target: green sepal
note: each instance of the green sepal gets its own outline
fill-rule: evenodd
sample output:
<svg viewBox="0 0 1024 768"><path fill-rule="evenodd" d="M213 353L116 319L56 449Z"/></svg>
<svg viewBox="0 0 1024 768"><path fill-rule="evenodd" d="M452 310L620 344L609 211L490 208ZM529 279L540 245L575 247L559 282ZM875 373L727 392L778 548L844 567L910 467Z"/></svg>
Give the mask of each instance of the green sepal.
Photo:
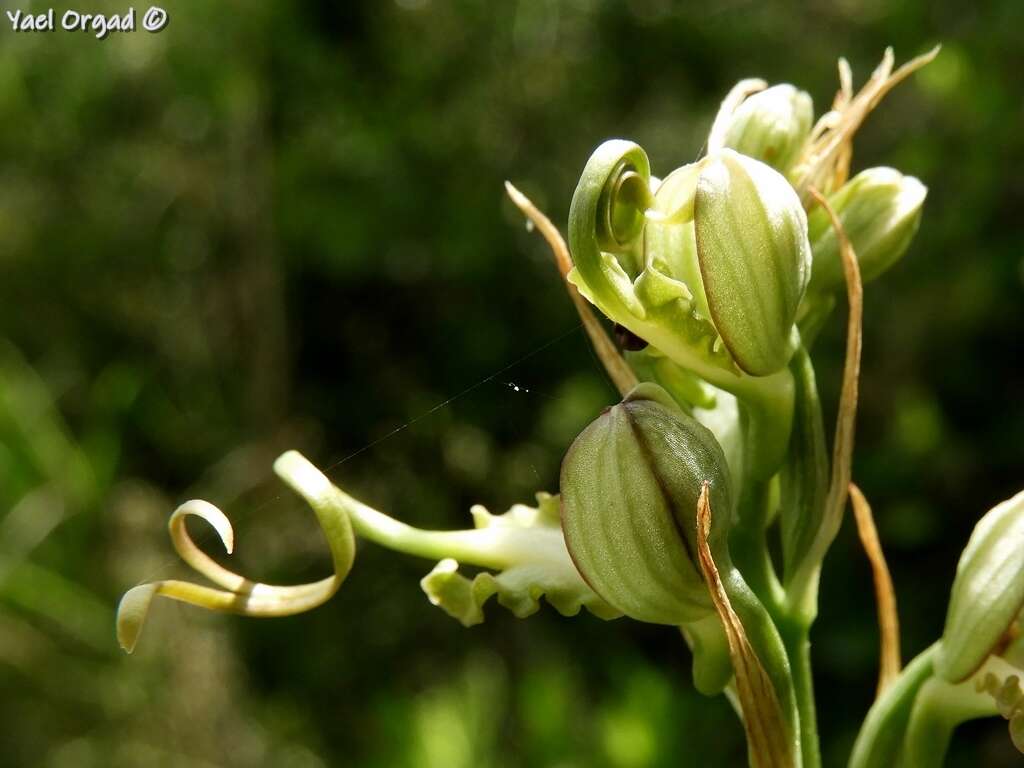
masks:
<svg viewBox="0 0 1024 768"><path fill-rule="evenodd" d="M793 352L792 328L810 276L811 252L807 236L807 218L794 190L782 175L763 163L726 149L706 159L697 184L694 208L696 246L704 288L713 323L739 368L755 376L765 376L784 368Z"/></svg>
<svg viewBox="0 0 1024 768"><path fill-rule="evenodd" d="M936 673L951 683L961 681L976 671L993 651L1024 606L1024 491L991 509L977 524L959 561L950 600L943 637L935 664Z"/></svg>
<svg viewBox="0 0 1024 768"><path fill-rule="evenodd" d="M828 198L856 254L863 282L867 283L877 278L897 262L907 250L917 230L927 189L919 180L891 168L879 167L862 171ZM809 291L813 294L842 290L845 283L837 236L827 212L819 205L808 215L808 227L813 256L813 267Z"/></svg>
<svg viewBox="0 0 1024 768"><path fill-rule="evenodd" d="M897 766L907 727L916 698L923 685L933 677L935 654L938 646L933 645L916 657L882 693L876 700L869 711L858 734L849 763L849 768L879 768L883 766Z"/></svg>

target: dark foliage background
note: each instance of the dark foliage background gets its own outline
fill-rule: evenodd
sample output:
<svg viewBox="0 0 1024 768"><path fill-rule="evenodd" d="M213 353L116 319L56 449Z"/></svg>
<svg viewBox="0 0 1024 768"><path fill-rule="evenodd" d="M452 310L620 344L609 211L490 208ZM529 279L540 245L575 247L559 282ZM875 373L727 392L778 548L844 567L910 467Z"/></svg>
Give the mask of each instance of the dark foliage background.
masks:
<svg viewBox="0 0 1024 768"><path fill-rule="evenodd" d="M170 2L170 26L158 35L15 34L0 23L0 718L0 764L7 766L616 766L735 765L742 761L741 731L726 704L692 691L685 647L670 629L582 616L566 621L549 608L523 622L492 605L485 624L467 631L426 601L416 582L433 565L363 546L350 579L330 605L306 615L271 622L222 617L163 602L132 658L115 649L112 612L122 591L139 581L184 573L166 540L165 521L177 502L199 496L221 505L237 524L239 569L287 582L322 576L330 562L311 515L273 480L270 463L285 448L300 448L354 494L416 525L464 527L474 501L498 511L555 485L560 456L573 437L614 395L588 349L543 245L503 196L502 181L512 179L561 223L579 172L594 145L613 135L637 139L662 173L697 156L720 98L739 77L799 83L825 108L836 87L835 59L846 54L860 84L891 43L901 61L942 41L941 58L891 95L860 134L854 166L893 164L931 187L922 230L906 259L867 293L863 391L855 475L874 505L900 597L905 652L916 654L940 633L956 558L978 515L1022 486L1021 292L1023 4L861 0L802 4L625 2ZM849 526L829 558L815 648L826 764L841 765L873 695L877 645L869 571ZM1016 765L1003 721L964 728L950 765ZM841 361L841 314L816 351L819 381L832 413ZM431 408L501 369L501 373L436 411ZM125 11L96 1L86 10Z"/></svg>

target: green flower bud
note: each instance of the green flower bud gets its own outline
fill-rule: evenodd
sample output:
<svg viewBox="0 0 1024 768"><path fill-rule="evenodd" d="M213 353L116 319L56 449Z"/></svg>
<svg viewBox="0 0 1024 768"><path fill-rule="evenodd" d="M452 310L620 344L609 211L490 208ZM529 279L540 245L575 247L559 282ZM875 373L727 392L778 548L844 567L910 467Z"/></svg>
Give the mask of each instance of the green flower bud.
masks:
<svg viewBox="0 0 1024 768"><path fill-rule="evenodd" d="M734 389L740 372L760 377L783 370L794 350L793 329L796 312L810 277L811 256L806 217L795 191L781 174L759 161L726 149L672 172L650 196L648 159L641 148L626 141L605 142L590 159L575 193L570 214L570 245L575 267L569 277L583 295L611 318L679 364L721 388Z"/></svg>
<svg viewBox="0 0 1024 768"><path fill-rule="evenodd" d="M716 612L697 560L696 508L704 481L711 482L711 502L714 512L708 546L720 564L730 563L726 543L732 509L726 459L710 431L678 408L665 391L653 384L641 384L621 403L609 409L584 430L569 449L561 469L562 528L573 563L593 590L612 607L637 620L674 625L694 623Z"/></svg>
<svg viewBox="0 0 1024 768"><path fill-rule="evenodd" d="M696 247L710 312L716 326L731 354L743 370L754 375L768 375L786 366L795 348L792 331L798 308L810 277L811 253L807 235L807 218L796 194L785 178L767 165L725 149L717 155L707 158L697 185L694 207Z"/></svg>
<svg viewBox="0 0 1024 768"><path fill-rule="evenodd" d="M809 94L788 84L780 84L757 93L744 100L731 117L724 134L724 146L766 163L785 175L799 158L809 136L813 122L813 103Z"/></svg>
<svg viewBox="0 0 1024 768"><path fill-rule="evenodd" d="M958 682L973 674L999 646L1005 634L1024 607L1024 491L1014 497L996 506L979 521L960 559L952 591L943 638L935 663L936 673L947 681Z"/></svg>
<svg viewBox="0 0 1024 768"><path fill-rule="evenodd" d="M904 175L891 168L882 167L864 170L828 198L856 252L863 282L875 279L887 270L904 254L917 230L927 189L918 179ZM817 292L834 291L845 284L836 234L826 211L819 205L808 217L809 233L813 255L811 290Z"/></svg>

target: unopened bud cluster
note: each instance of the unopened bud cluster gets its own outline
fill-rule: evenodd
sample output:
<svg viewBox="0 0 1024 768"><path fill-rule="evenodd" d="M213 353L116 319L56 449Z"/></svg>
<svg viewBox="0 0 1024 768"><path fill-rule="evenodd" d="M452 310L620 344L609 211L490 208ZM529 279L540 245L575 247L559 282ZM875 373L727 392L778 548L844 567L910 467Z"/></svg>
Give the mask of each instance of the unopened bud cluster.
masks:
<svg viewBox="0 0 1024 768"><path fill-rule="evenodd" d="M589 159L572 200L569 231L574 268L568 279L615 324L620 336L629 338L637 373L667 386L681 409L714 408L723 398L704 393L725 390L736 395L749 415L737 429L721 425L739 415L714 419L717 435L742 433L734 471L742 464L762 481L778 472L785 457L794 411L794 388L788 367L801 341L802 320L845 288L839 237L827 210L813 201L807 210L800 191L819 150L811 96L793 85L743 81L725 101L708 140L708 155L655 180L643 148L618 139L602 144ZM701 439L694 434L664 448L680 455L665 458L640 451L634 413L660 411L655 399L634 397L597 419L566 458L562 488L568 539L577 539L578 566L595 589L624 612L656 621L679 620L681 612L664 605L658 610L626 607L627 580L645 569L636 564L644 547L610 546L594 559L585 554L597 535L581 521L612 520L629 512L635 499L644 499L667 522L669 506L692 515L696 486L690 485L686 499L666 499L666 485L647 468L653 461L677 461ZM879 276L902 256L916 231L926 190L919 181L888 168L867 169L846 182L845 169L836 164L826 199L853 247L865 280ZM650 524L642 527L646 536L661 537L672 528ZM623 481L611 492L613 458ZM618 586L603 594L604 570ZM623 531L610 524L603 535L617 537ZM666 556L664 540L647 548ZM694 574L681 566L682 558L669 570ZM696 604L707 606L706 594ZM676 590L676 601L687 591Z"/></svg>

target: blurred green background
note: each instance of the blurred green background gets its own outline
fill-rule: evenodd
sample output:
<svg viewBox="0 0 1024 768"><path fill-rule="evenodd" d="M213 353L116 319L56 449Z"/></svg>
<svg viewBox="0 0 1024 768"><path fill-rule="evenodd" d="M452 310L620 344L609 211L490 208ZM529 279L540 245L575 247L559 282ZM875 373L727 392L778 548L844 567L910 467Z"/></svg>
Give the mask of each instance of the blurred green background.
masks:
<svg viewBox="0 0 1024 768"><path fill-rule="evenodd" d="M794 82L811 91L819 111L832 100L837 56L848 56L859 85L891 43L900 62L942 41L940 59L890 96L859 135L854 170L885 163L922 178L931 188L921 231L905 261L867 291L863 388L855 476L873 503L900 597L905 654L915 654L939 635L957 556L978 515L1023 486L1022 264L1024 4L859 0L807 4L428 0L276 2L171 2L169 26L158 35L16 34L0 26L0 766L263 766L570 767L728 766L743 760L741 730L724 701L701 699L689 682L689 655L673 630L620 620L564 619L548 607L523 622L493 604L483 625L467 630L427 602L416 582L433 566L363 545L349 581L327 606L296 618L248 621L161 601L133 657L118 652L112 614L122 591L143 580L186 574L166 538L166 517L181 500L201 496L223 507L237 524L237 568L267 580L306 581L328 573L328 553L311 513L273 480L271 460L287 447L301 449L354 495L423 527L464 527L474 501L497 512L555 486L561 454L575 435L615 394L591 354L543 244L502 194L510 178L561 223L589 151L608 136L639 140L659 174L697 157L721 96L742 76ZM826 566L820 622L813 635L826 764L841 765L874 692L877 644L869 569L847 524ZM963 729L949 764L998 767L1019 762L1000 720ZM816 349L819 381L832 419L843 347L840 312ZM430 409L512 363L512 367L434 412ZM96 0L80 11L127 9Z"/></svg>

